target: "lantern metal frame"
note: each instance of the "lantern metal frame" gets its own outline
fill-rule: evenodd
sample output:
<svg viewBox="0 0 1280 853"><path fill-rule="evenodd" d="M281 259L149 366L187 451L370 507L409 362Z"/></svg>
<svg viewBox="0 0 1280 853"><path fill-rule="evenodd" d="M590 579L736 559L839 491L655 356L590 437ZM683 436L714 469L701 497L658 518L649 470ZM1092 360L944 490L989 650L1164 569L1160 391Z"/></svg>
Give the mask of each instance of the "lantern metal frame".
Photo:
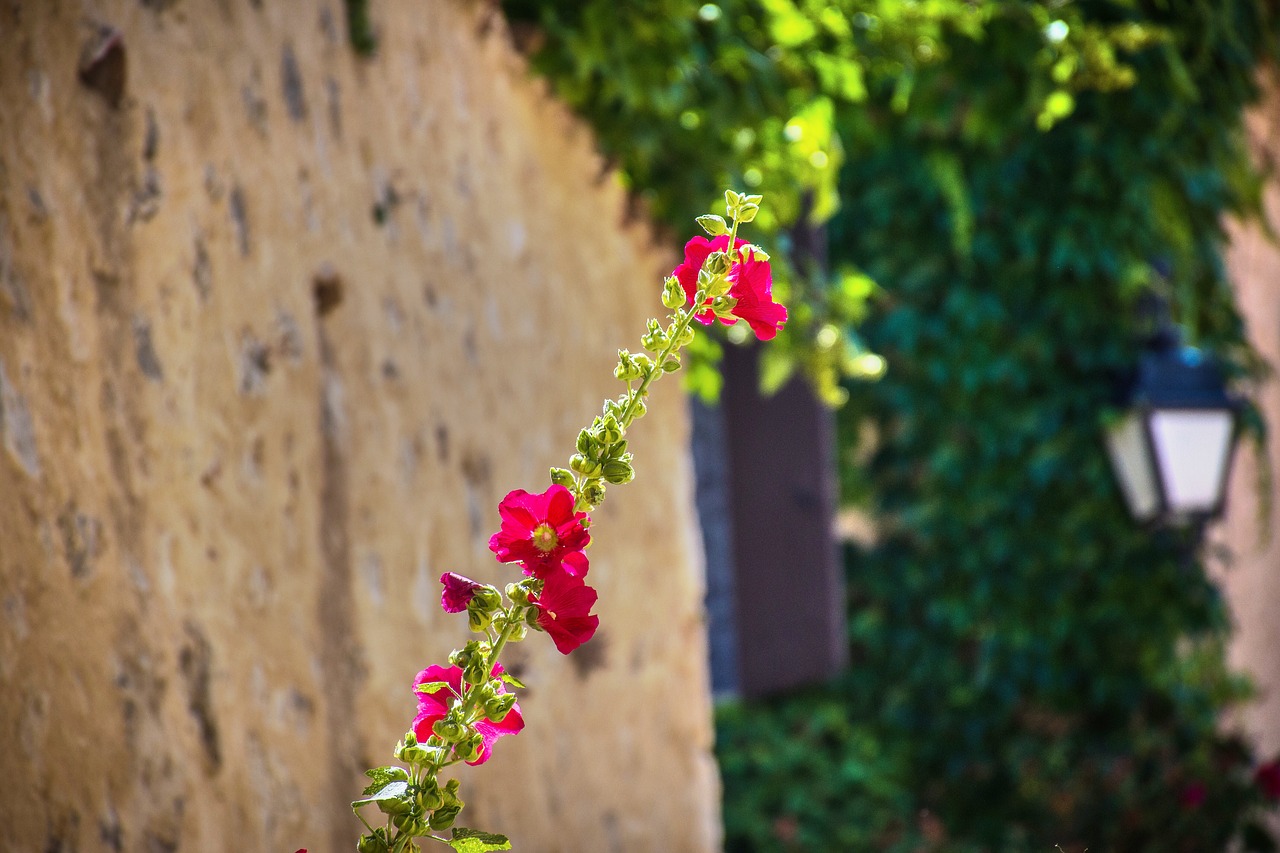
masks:
<svg viewBox="0 0 1280 853"><path fill-rule="evenodd" d="M1158 302L1157 329L1148 340L1132 382L1126 388L1123 417L1107 429L1105 439L1111 466L1132 517L1138 522L1170 526L1200 525L1219 516L1224 509L1226 486L1237 441L1240 401L1228 392L1224 376L1215 359L1200 350L1184 345L1162 302ZM1170 456L1179 450L1172 445L1180 438L1219 443L1205 462L1209 469L1194 470L1185 465L1187 459ZM1211 489L1211 498L1191 501L1177 490L1185 489L1186 476L1191 474L1200 493ZM1184 477L1182 486L1175 480Z"/></svg>

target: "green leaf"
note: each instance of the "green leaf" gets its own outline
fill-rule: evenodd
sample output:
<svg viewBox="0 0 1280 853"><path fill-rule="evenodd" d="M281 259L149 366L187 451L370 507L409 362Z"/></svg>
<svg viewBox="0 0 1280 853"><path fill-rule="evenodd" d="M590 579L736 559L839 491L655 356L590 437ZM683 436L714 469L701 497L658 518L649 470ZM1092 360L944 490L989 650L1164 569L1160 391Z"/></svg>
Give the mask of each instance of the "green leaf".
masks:
<svg viewBox="0 0 1280 853"><path fill-rule="evenodd" d="M696 221L710 236L719 236L729 233L729 229L727 224L723 218L717 215L709 214L697 217Z"/></svg>
<svg viewBox="0 0 1280 853"><path fill-rule="evenodd" d="M364 771L365 775L372 780L371 784L364 789L361 793L367 796L379 791L393 782L402 781L407 781L408 777L407 771L400 767L394 766L384 766Z"/></svg>
<svg viewBox="0 0 1280 853"><path fill-rule="evenodd" d="M352 807L356 808L374 802L401 799L407 794L409 785L407 781L393 781L383 786L375 793L352 802Z"/></svg>
<svg viewBox="0 0 1280 853"><path fill-rule="evenodd" d="M518 689L525 689L526 686L517 678L509 672L505 671L499 674L499 678L506 684Z"/></svg>
<svg viewBox="0 0 1280 853"><path fill-rule="evenodd" d="M415 686L415 691L421 693L426 694L433 693L444 688L450 688L449 682L438 681L436 682L426 682Z"/></svg>
<svg viewBox="0 0 1280 853"><path fill-rule="evenodd" d="M499 834L483 832L474 829L454 827L452 831L452 840L447 842L459 853L486 853L490 851L511 850L512 846L508 838Z"/></svg>

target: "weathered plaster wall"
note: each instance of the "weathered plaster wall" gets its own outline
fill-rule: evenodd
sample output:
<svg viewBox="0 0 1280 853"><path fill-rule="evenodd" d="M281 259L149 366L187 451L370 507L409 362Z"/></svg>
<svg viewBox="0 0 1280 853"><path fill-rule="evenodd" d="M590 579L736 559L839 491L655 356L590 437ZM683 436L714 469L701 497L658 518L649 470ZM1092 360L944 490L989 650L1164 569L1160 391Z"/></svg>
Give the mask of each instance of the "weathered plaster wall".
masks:
<svg viewBox="0 0 1280 853"><path fill-rule="evenodd" d="M1214 532L1214 539L1228 547L1232 557L1217 571L1234 618L1235 632L1229 654L1231 665L1249 673L1258 689L1258 698L1243 709L1237 721L1252 735L1266 758L1280 753L1280 493L1275 493L1280 475L1280 382L1274 374L1257 388L1255 398L1271 431L1262 449L1246 441L1237 452L1230 481L1226 516ZM1226 259L1251 342L1274 370L1280 370L1280 248L1259 226L1228 223L1232 246ZM1266 79L1267 99L1248 116L1248 132L1252 146L1262 161L1280 162L1280 90L1272 76ZM1273 227L1280 223L1280 182L1272 178L1265 187L1265 212ZM1272 483L1259 478L1262 453L1269 459Z"/></svg>
<svg viewBox="0 0 1280 853"><path fill-rule="evenodd" d="M371 5L382 40L378 58L360 61L346 45L339 0L47 0L0 5L0 540L0 850L346 850L359 832L348 808L364 767L384 762L413 715L412 675L466 638L465 621L439 613L437 576L444 570L500 579L486 544L506 489L538 487L609 393L615 349L639 336L672 260L656 250L582 128L526 74L491 6L459 0L381 0ZM466 778L464 824L509 832L523 851L708 851L718 846L718 814L685 409L674 381L661 384L633 440L640 477L601 508L592 556L602 627L594 643L565 659L545 640L517 647L529 728ZM100 27L122 36L125 76L116 105L110 53L89 86L76 79L83 51L102 50Z"/></svg>

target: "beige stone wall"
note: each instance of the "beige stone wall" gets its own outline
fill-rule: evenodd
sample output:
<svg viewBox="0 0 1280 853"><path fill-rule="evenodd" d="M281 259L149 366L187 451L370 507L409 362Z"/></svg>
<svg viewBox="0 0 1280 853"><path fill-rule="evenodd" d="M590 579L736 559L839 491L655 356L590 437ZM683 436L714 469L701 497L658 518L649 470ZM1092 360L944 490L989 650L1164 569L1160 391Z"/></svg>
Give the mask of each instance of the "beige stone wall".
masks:
<svg viewBox="0 0 1280 853"><path fill-rule="evenodd" d="M371 5L382 40L378 58L360 61L346 45L340 0L43 0L0 7L0 555L0 850L350 850L359 829L348 808L366 766L383 762L413 716L412 676L466 638L465 621L439 612L437 576L444 570L500 579L486 544L507 489L540 487L612 387L613 351L639 336L669 266L594 153L591 136L527 76L491 6L459 0L379 0ZM598 511L592 570L603 628L583 653L564 659L540 636L511 656L526 683L527 731L501 742L491 763L466 775L464 824L511 833L519 851L708 851L719 836L686 418L677 384L664 382L633 439L640 477ZM83 51L101 50L99 27L122 34L126 76L115 107L110 55L90 88L76 79Z"/></svg>
<svg viewBox="0 0 1280 853"><path fill-rule="evenodd" d="M1280 491L1280 380L1273 374L1255 390L1254 396L1271 430L1264 447L1245 442L1237 452L1230 481L1226 516L1213 533L1216 543L1226 545L1231 556L1217 572L1234 617L1235 632L1228 657L1233 667L1248 672L1259 691L1257 699L1242 710L1237 720L1252 736L1266 758L1280 752ZM1280 247L1256 224L1229 223L1231 247L1226 260L1251 343L1274 370L1280 370ZM1280 88L1268 77L1268 98L1248 116L1248 131L1252 147L1262 161L1280 162ZM1273 176L1265 188L1265 212L1273 227L1280 225L1280 181ZM1269 464L1271 481L1259 475Z"/></svg>

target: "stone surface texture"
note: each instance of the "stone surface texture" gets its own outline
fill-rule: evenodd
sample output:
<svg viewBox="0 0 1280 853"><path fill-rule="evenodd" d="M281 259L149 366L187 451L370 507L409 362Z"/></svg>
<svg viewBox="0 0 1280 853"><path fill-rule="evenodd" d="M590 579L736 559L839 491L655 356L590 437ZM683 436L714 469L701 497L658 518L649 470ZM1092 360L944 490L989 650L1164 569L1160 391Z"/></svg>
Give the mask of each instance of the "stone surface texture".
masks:
<svg viewBox="0 0 1280 853"><path fill-rule="evenodd" d="M362 60L348 47L340 0L44 0L0 5L0 561L0 851L352 850L360 826L349 811L366 767L385 762L413 716L412 677L469 637L463 618L440 612L438 576L447 569L494 582L512 579L486 549L500 498L512 487L540 490L605 397L621 390L610 375L618 346L635 345L672 264L595 152L592 136L528 74L492 5L460 0L381 0L369 4L381 43L376 57ZM509 833L521 851L711 851L720 844L702 603L703 573L692 496L686 408L676 381L661 382L632 438L640 476L597 511L591 578L600 591L600 635L568 659L540 635L513 650L511 666L527 684L525 733L502 741L488 766L464 772L464 825Z"/></svg>
<svg viewBox="0 0 1280 853"><path fill-rule="evenodd" d="M1231 665L1249 674L1259 693L1231 722L1244 726L1267 758L1280 753L1280 492L1280 383L1274 373L1249 391L1268 424L1269 434L1261 445L1245 440L1237 450L1230 478L1225 517L1211 533L1214 544L1225 547L1227 560L1220 560L1216 571L1232 612L1235 631L1229 651ZM1228 267L1251 343L1275 372L1280 367L1280 248L1258 223L1243 224L1227 223L1232 245L1227 257ZM1263 76L1265 99L1246 118L1251 147L1261 163L1280 163L1280 80L1274 73ZM1264 210L1273 229L1280 223L1280 182L1273 173L1264 190Z"/></svg>

